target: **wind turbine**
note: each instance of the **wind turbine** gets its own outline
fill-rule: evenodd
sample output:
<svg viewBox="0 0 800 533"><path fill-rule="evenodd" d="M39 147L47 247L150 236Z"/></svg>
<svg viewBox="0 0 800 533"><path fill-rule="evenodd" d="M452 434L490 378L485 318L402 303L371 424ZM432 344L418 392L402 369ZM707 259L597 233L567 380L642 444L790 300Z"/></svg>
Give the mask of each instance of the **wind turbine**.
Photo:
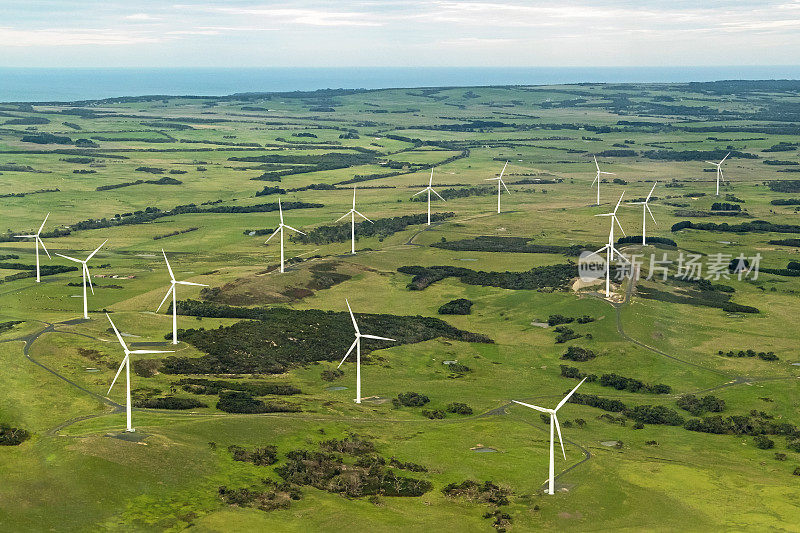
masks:
<svg viewBox="0 0 800 533"><path fill-rule="evenodd" d="M156 312L157 313L172 293L173 335L173 344L178 344L177 334L176 287L178 284L182 285L208 287L208 285L184 281L176 281L176 280L165 253L162 248L162 251L171 280L171 285Z"/></svg>
<svg viewBox="0 0 800 533"><path fill-rule="evenodd" d="M557 412L569 399L577 390L587 378L583 378L579 384L566 395L557 405L554 409L548 409L518 401L512 400L513 402L533 409L550 415L550 457L549 468L548 489L547 493L553 496L554 492L554 426L558 433L559 442L561 446L564 459L566 460L560 426L557 417Z"/></svg>
<svg viewBox="0 0 800 533"><path fill-rule="evenodd" d="M616 215L616 213L620 205L624 192L624 190L613 212L604 214L599 214L594 216L607 216L611 217L611 224L608 244L590 255L596 255L604 251L606 252L606 280L605 287L606 297L611 297L610 286L610 277L611 263L614 258L614 254L616 254L622 259L627 262L631 262L614 246L614 224L616 223L624 235L626 235Z"/></svg>
<svg viewBox="0 0 800 533"><path fill-rule="evenodd" d="M83 282L83 297L84 319L89 319L88 312L87 294L86 289L88 280L89 287L94 296L94 293L87 263L102 247L108 240L107 238L101 245L90 254L85 260L81 260L58 253L55 254L59 256L74 262L80 263L82 264Z"/></svg>
<svg viewBox="0 0 800 533"><path fill-rule="evenodd" d="M497 209L498 215L501 211L500 208L501 186L510 194L510 192L503 181L502 177L506 168L508 164L507 160L504 166L499 177L493 178L487 178L486 181L497 180L498 184L498 205Z"/></svg>
<svg viewBox="0 0 800 533"><path fill-rule="evenodd" d="M286 228L301 234L306 235L305 233L299 230L288 225L284 224L282 210L281 202L279 197L278 202L279 206L280 222L279 227L273 233L265 242L265 244L280 231L280 251L281 255L280 266L280 272L284 274L284 228Z"/></svg>
<svg viewBox="0 0 800 533"><path fill-rule="evenodd" d="M418 192L413 195L414 196L423 193L427 191L427 226L431 223L430 217L431 195L431 191L443 201L445 201L443 197L439 193L435 191L432 187L433 167L431 170L431 175L429 181L429 186Z"/></svg>
<svg viewBox="0 0 800 533"><path fill-rule="evenodd" d="M648 204L657 182L655 182L652 188L645 201L641 202L633 202L632 205L643 205L643 225L642 246L646 245L646 217L648 213L649 213L654 223L658 224L657 223L650 209Z"/></svg>
<svg viewBox="0 0 800 533"><path fill-rule="evenodd" d="M359 212L355 209L356 193L356 187L354 186L352 209L339 218L337 222L341 220L347 216L347 215L351 215L351 254L355 254L355 215L357 214L365 220L374 223L368 218Z"/></svg>
<svg viewBox="0 0 800 533"><path fill-rule="evenodd" d="M131 402L130 379L130 354L138 354L172 353L174 351L150 350L129 350L121 335L108 314L107 312L106 315L119 341L123 348L125 355L111 385L108 390L107 395L109 394L122 370L124 366L126 370L126 379L127 383L126 394L126 407L127 423L126 432L132 432L136 431L132 428L131 421Z"/></svg>
<svg viewBox="0 0 800 533"><path fill-rule="evenodd" d="M616 175L615 173L605 172L600 170L599 165L597 161L596 156L594 156L594 160L596 167L597 171L596 176L592 184L597 183L597 205L600 206L600 189L601 175Z"/></svg>
<svg viewBox="0 0 800 533"><path fill-rule="evenodd" d="M36 282L40 282L40 272L39 249L40 243L42 247L47 254L49 259L51 257L43 242L40 237L42 231L48 217L50 213L48 213L45 218L42 224L36 234L22 235L14 235L15 238L35 238L36 260Z"/></svg>
<svg viewBox="0 0 800 533"><path fill-rule="evenodd" d="M730 152L719 162L704 161L716 167L716 195L719 196L719 188L720 180L724 182L724 177L721 168L722 163L725 161L730 154Z"/></svg>
<svg viewBox="0 0 800 533"><path fill-rule="evenodd" d="M361 375L360 370L361 350L361 346L360 342L361 338L398 342L394 339L392 339L373 335L361 334L355 318L347 300L345 300L351 317L355 332L355 339L353 343L338 366L337 369L341 366L353 350L355 347L356 351L356 374L357 378L356 393L356 397L354 401L359 404L361 403Z"/></svg>

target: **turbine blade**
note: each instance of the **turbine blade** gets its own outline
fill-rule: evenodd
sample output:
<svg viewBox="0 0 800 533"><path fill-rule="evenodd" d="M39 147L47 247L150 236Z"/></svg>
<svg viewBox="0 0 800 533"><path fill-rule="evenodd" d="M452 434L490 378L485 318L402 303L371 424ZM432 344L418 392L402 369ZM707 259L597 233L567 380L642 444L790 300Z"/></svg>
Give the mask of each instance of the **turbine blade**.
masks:
<svg viewBox="0 0 800 533"><path fill-rule="evenodd" d="M92 258L107 242L109 240L107 239L99 246L87 257L86 261L88 262L88 260Z"/></svg>
<svg viewBox="0 0 800 533"><path fill-rule="evenodd" d="M620 258L626 262L626 263L631 264L631 261L623 255L620 251L613 247L612 248L612 258L614 253L615 254Z"/></svg>
<svg viewBox="0 0 800 533"><path fill-rule="evenodd" d="M600 249L588 255L596 255L602 252L608 248L608 245L605 245Z"/></svg>
<svg viewBox="0 0 800 533"><path fill-rule="evenodd" d="M32 238L37 237L37 235L31 234L29 235L14 235L15 238Z"/></svg>
<svg viewBox="0 0 800 533"><path fill-rule="evenodd" d="M723 161L724 162L731 154L731 152L728 152L726 156L721 160L719 164L721 165Z"/></svg>
<svg viewBox="0 0 800 533"><path fill-rule="evenodd" d="M92 295L94 295L93 286L91 279L90 273L88 267L88 266L84 261L83 266L83 267L88 283L89 287L92 293Z"/></svg>
<svg viewBox="0 0 800 533"><path fill-rule="evenodd" d="M48 257L48 258L52 259L52 258L44 243L39 236L40 235L36 235L36 239L38 242L42 247L46 253Z"/></svg>
<svg viewBox="0 0 800 533"><path fill-rule="evenodd" d="M126 351L127 353L127 347L125 343L123 338L117 329L115 325L111 319L108 313L106 313L106 315L108 319L111 324L114 331L119 341L122 346Z"/></svg>
<svg viewBox="0 0 800 533"><path fill-rule="evenodd" d="M612 219L618 226L620 230L623 234L625 236L627 236L618 219L616 216L613 216L613 219Z"/></svg>
<svg viewBox="0 0 800 533"><path fill-rule="evenodd" d="M364 215L357 211L355 211L355 215L356 214L360 216L367 221L371 222L369 223L374 223L374 222Z"/></svg>
<svg viewBox="0 0 800 533"><path fill-rule="evenodd" d="M439 193L432 189L431 188L431 192L432 192L437 196L443 201L446 201Z"/></svg>
<svg viewBox="0 0 800 533"><path fill-rule="evenodd" d="M616 173L606 172L602 171L602 172L599 173L601 174L612 175L616 175Z"/></svg>
<svg viewBox="0 0 800 533"><path fill-rule="evenodd" d="M561 447L564 460L566 460L566 456L563 444L563 442L560 425L557 418L557 415L554 413L552 416L552 420L554 423L558 434L559 442L559 443Z"/></svg>
<svg viewBox="0 0 800 533"><path fill-rule="evenodd" d="M283 220L282 207L280 198L279 196L278 201L279 209L280 223L283 224Z"/></svg>
<svg viewBox="0 0 800 533"><path fill-rule="evenodd" d="M614 210L614 212L615 214L618 208L621 203L622 199L624 195L624 191L623 191Z"/></svg>
<svg viewBox="0 0 800 533"><path fill-rule="evenodd" d="M500 174L499 178L501 181L504 174L506 168L508 164L508 161L506 161L502 170Z"/></svg>
<svg viewBox="0 0 800 533"><path fill-rule="evenodd" d="M648 195L646 201L645 199L645 204L650 199L654 190L656 185L657 185L657 181L656 181L651 189L650 193Z"/></svg>
<svg viewBox="0 0 800 533"><path fill-rule="evenodd" d="M305 235L307 234L291 226L287 225L284 224L285 227L291 230L301 234Z"/></svg>
<svg viewBox="0 0 800 533"><path fill-rule="evenodd" d="M159 312L164 303L166 302L171 293L174 289L174 284L172 284L165 295L165 296L155 312Z"/></svg>
<svg viewBox="0 0 800 533"><path fill-rule="evenodd" d="M349 302L346 298L346 302L351 319L354 326L355 331L357 335L360 335L360 331L353 313L349 305Z"/></svg>
<svg viewBox="0 0 800 533"><path fill-rule="evenodd" d="M510 194L510 192L506 185L502 179L501 180L500 178L499 183L501 183L507 192L508 193Z"/></svg>
<svg viewBox="0 0 800 533"><path fill-rule="evenodd" d="M358 342L358 337L356 337L356 338L337 367L337 369L341 366L356 346Z"/></svg>
<svg viewBox="0 0 800 533"><path fill-rule="evenodd" d="M336 222L337 222L348 216L353 210L347 212L335 221Z"/></svg>
<svg viewBox="0 0 800 533"><path fill-rule="evenodd" d="M561 400L554 410L555 411L562 407L577 390L583 383L587 378L583 378L579 384L569 392L565 398Z"/></svg>
<svg viewBox="0 0 800 533"><path fill-rule="evenodd" d="M177 281L174 283L178 284L190 286L194 286L209 287L209 285L205 284L198 283L185 281Z"/></svg>
<svg viewBox="0 0 800 533"><path fill-rule="evenodd" d="M592 156L594 157L594 161L597 169L598 174L600 172L599 165L597 161L596 156Z"/></svg>
<svg viewBox="0 0 800 533"><path fill-rule="evenodd" d="M68 256L59 253L55 253L55 255L65 258L74 262L82 263L85 261Z"/></svg>
<svg viewBox="0 0 800 533"><path fill-rule="evenodd" d="M432 187L432 179L434 170L432 166L431 171L431 173L429 181L429 188Z"/></svg>
<svg viewBox="0 0 800 533"><path fill-rule="evenodd" d="M125 364L128 359L128 355L126 354L122 361L122 362L107 392L107 396L109 394L117 380Z"/></svg>
<svg viewBox="0 0 800 533"><path fill-rule="evenodd" d="M353 200L352 209L355 210L356 194L356 185L354 185L353 198Z"/></svg>
<svg viewBox="0 0 800 533"><path fill-rule="evenodd" d="M596 182L600 183L598 182L600 175L599 177L599 173L594 179L590 186L591 188Z"/></svg>
<svg viewBox="0 0 800 533"><path fill-rule="evenodd" d="M551 413L551 411L547 409L530 404L514 400L512 400L512 402L531 408L541 412L547 413Z"/></svg>
<svg viewBox="0 0 800 533"><path fill-rule="evenodd" d="M412 196L415 196L423 193L427 191L429 189L427 188L424 189L418 192L413 194Z"/></svg>
<svg viewBox="0 0 800 533"><path fill-rule="evenodd" d="M714 166L718 166L718 163L709 161L703 161L710 164Z"/></svg>
<svg viewBox="0 0 800 533"><path fill-rule="evenodd" d="M162 248L162 253L164 257L169 273L170 276L173 281L175 280L174 274L172 270L164 250Z"/></svg>
<svg viewBox="0 0 800 533"><path fill-rule="evenodd" d="M280 230L280 225L268 238L265 242L265 244L269 242L271 238L275 236Z"/></svg>
<svg viewBox="0 0 800 533"><path fill-rule="evenodd" d="M651 218L656 225L657 225L657 223L653 215L651 209L650 211L649 205L645 204L645 208L646 208L648 213L650 214Z"/></svg>
<svg viewBox="0 0 800 533"><path fill-rule="evenodd" d="M50 213L48 213L45 218L40 227L37 233L37 237L40 234L48 218Z"/></svg>
<svg viewBox="0 0 800 533"><path fill-rule="evenodd" d="M362 334L361 337L366 338L378 340L382 340L389 341L397 342L396 339L387 338L373 335Z"/></svg>

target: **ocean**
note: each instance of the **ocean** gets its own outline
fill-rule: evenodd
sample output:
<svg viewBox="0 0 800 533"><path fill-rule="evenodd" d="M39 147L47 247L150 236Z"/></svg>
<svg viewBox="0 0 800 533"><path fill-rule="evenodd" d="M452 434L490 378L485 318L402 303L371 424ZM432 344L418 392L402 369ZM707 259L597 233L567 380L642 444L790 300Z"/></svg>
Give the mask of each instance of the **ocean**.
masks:
<svg viewBox="0 0 800 533"><path fill-rule="evenodd" d="M74 101L126 96L157 95L224 95L247 92L299 91L333 88L370 89L387 88L579 83L585 82L678 82L741 79L800 79L800 66L721 66L715 67L424 67L274 68L20 68L0 67L0 102L15 102Z"/></svg>

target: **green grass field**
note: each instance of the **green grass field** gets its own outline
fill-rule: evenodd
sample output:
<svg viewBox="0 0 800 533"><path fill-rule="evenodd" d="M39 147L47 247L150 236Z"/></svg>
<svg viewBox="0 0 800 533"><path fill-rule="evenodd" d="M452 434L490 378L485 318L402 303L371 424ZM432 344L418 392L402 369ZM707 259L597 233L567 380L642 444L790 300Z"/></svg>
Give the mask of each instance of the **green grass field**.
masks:
<svg viewBox="0 0 800 533"><path fill-rule="evenodd" d="M703 304L703 294L673 280L647 279L650 253L676 261L680 254L761 256L761 268L786 269L800 248L768 242L794 238L793 231L670 231L675 222L798 224L795 205L773 205L772 200L798 198L798 127L784 111L800 104L800 86L745 83L459 88L250 95L214 98L138 98L27 107L0 103L1 121L40 117L50 122L30 126L0 123L0 199L4 220L0 264L0 322L21 321L0 333L0 423L25 429L32 437L18 446L0 446L0 524L8 531L394 531L426 528L444 531L492 531L491 504L443 495L444 486L470 479L493 482L510 490L506 530L797 531L800 520L800 452L790 448L791 437L770 434L775 448L758 449L752 434L705 434L676 425L620 423L596 407L569 403L560 410L567 460L556 454L556 495L545 495L549 429L537 412L511 403L512 398L552 408L578 381L560 376L562 363L598 376L611 373L671 387L671 394L633 393L586 381L579 391L635 405L666 406L693 420L675 401L684 394L715 395L727 404L721 415L800 425L800 356L795 325L800 277L766 273L740 280L728 273L713 282L731 286L730 301L760 311L742 314ZM105 395L123 355L103 313L108 311L129 342L162 341L171 330L171 315L155 312L170 283L160 250L167 252L177 279L209 284L223 303L344 312L346 297L355 312L442 318L453 327L490 336L493 345L440 338L371 352L362 365L363 395L389 399L409 390L429 396L428 409L443 409L452 402L468 403L474 413L429 420L418 407L395 408L390 401L355 404L355 365L345 361L342 378L324 382L321 371L334 369L344 353L276 375L132 375L132 387L206 402L209 407L182 411L135 409L132 418L141 442L117 438L125 428L124 382ZM535 244L596 246L607 242L608 220L592 216L612 209L623 190L629 202L645 197L658 180L651 206L658 225L648 222L648 236L674 239L678 247L619 245L626 254L644 254L641 279L616 285L616 301L604 300L597 287L529 290L472 285L450 276L422 290L407 289L412 276L396 271L401 266L453 266L488 272L516 272L578 260L561 254L448 250L430 245L481 236L526 238ZM380 455L424 465L426 473L405 473L433 483L422 497L350 497L303 485L301 499L273 511L227 504L218 496L219 487L246 488L277 476L287 453L352 433L371 439ZM279 244L248 232L277 227L278 212L178 212L177 206L241 208L277 202L278 195L255 196L266 186L287 190L281 199L324 205L284 211L286 223L307 232L332 223L352 206L352 179L358 180L358 210L373 220L425 212L425 203L410 201L431 175L436 189L486 186L508 159L501 213L496 213L497 197L485 194L432 202L432 211L456 214L439 224L410 226L389 236L357 239L355 256L349 255L350 241L305 245L286 238L286 257L297 260L278 273ZM290 383L304 392L286 399L302 409L298 413L233 414L216 408L217 397L187 392L174 383L184 377ZM90 265L96 293L89 295L90 321L82 321L80 271L14 280L34 259L34 242L10 237L35 231L49 212L43 236L49 251L82 258L108 238ZM227 446L277 446L279 460L271 467L232 460ZM554 328L539 325L555 314L594 317L593 322L566 324L582 337L556 344ZM178 327L215 330L239 319L178 316ZM622 204L619 217L627 235L641 235L641 207ZM731 152L719 198L705 160ZM439 306L458 297L473 301L470 315L438 315ZM598 357L582 363L559 359L570 345L591 349ZM601 205L595 207L594 154L603 170L617 174L600 184ZM70 144L37 144L21 138L44 133L70 137ZM777 354L777 361L717 354L748 349ZM736 217L710 210L714 202L737 203L743 211ZM209 297L197 287L178 286L179 300ZM315 286L320 269L343 275L337 282ZM471 370L453 378L442 361L456 360ZM202 357L199 348L180 342L175 356ZM176 178L180 184L142 183L104 190L104 186ZM157 218L132 222L146 208L161 210ZM41 254L42 265L67 265L66 260ZM794 194L767 186L782 180Z"/></svg>

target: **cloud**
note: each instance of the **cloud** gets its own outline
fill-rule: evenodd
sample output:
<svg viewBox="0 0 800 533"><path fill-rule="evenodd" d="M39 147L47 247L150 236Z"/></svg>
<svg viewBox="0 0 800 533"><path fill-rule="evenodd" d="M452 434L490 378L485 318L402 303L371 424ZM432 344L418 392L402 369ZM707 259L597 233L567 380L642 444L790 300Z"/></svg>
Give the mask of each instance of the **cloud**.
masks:
<svg viewBox="0 0 800 533"><path fill-rule="evenodd" d="M368 27L373 26L381 26L385 24L380 19L380 15L368 12L348 11L333 11L321 9L303 8L243 7L211 7L210 10L229 15L245 16L251 18L255 16L267 19L274 23L283 23L316 26L341 27L352 26Z"/></svg>
<svg viewBox="0 0 800 533"><path fill-rule="evenodd" d="M146 13L137 13L125 16L124 19L128 20L139 21L145 21L158 20L157 18L150 15Z"/></svg>
<svg viewBox="0 0 800 533"><path fill-rule="evenodd" d="M3 26L0 30L0 46L13 47L52 47L93 45L100 46L109 46L158 43L162 40L158 37L135 33L109 29L52 29L20 30Z"/></svg>

